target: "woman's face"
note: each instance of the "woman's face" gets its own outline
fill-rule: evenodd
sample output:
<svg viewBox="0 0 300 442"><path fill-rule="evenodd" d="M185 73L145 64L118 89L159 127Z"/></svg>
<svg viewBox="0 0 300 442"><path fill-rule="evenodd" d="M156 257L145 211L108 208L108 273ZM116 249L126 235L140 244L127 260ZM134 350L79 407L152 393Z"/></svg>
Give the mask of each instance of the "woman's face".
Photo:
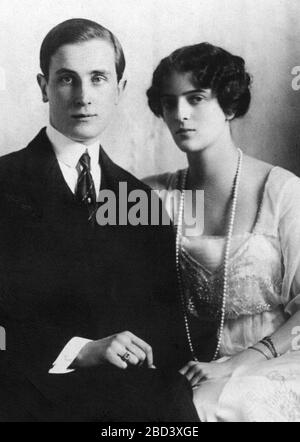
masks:
<svg viewBox="0 0 300 442"><path fill-rule="evenodd" d="M221 142L222 136L229 127L229 123L216 98L212 94L211 89L197 89L192 81L192 75L190 72L182 73L174 71L165 81L162 90L161 97L161 101L163 112L163 118L169 129L177 146L184 152L196 152Z"/></svg>

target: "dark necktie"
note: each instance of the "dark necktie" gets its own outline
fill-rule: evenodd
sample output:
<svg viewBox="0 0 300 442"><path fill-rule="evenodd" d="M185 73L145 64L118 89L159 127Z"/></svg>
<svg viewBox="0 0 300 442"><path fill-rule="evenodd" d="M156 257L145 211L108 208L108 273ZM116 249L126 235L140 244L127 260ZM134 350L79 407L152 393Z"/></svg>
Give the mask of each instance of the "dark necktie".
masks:
<svg viewBox="0 0 300 442"><path fill-rule="evenodd" d="M82 168L78 178L76 191L75 194L78 201L86 205L88 209L89 215L89 220L91 220L95 212L96 208L96 195L95 188L92 176L90 170L90 155L86 152L79 158L79 163Z"/></svg>

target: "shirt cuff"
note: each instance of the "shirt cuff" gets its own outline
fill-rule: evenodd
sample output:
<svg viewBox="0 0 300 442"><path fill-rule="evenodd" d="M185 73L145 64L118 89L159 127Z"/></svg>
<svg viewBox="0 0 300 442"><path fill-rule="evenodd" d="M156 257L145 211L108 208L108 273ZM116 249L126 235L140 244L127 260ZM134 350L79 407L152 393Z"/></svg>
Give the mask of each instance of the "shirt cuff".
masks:
<svg viewBox="0 0 300 442"><path fill-rule="evenodd" d="M70 369L68 368L76 358L81 350L87 343L92 341L89 339L78 337L73 337L65 346L57 358L53 363L53 367L49 371L48 373L53 374L64 374L69 373L74 371L74 369Z"/></svg>

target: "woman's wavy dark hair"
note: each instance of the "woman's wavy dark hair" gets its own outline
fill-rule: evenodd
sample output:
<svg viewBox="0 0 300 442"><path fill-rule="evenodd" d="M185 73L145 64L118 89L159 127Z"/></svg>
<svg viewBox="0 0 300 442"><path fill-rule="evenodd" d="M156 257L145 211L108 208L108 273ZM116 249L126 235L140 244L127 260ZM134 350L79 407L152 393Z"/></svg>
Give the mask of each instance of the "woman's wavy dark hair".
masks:
<svg viewBox="0 0 300 442"><path fill-rule="evenodd" d="M212 45L208 43L202 43L183 47L176 50L167 57L161 60L153 75L152 84L147 93L149 106L155 115L159 117L164 115L161 103L161 91L166 81L172 72L184 73L188 72L192 72L192 80L195 86L200 89L211 89L213 94L217 99L221 108L225 114L234 118L243 116L248 110L251 98L250 91L250 86L251 80L250 75L246 72L243 58L233 55L221 48Z"/></svg>

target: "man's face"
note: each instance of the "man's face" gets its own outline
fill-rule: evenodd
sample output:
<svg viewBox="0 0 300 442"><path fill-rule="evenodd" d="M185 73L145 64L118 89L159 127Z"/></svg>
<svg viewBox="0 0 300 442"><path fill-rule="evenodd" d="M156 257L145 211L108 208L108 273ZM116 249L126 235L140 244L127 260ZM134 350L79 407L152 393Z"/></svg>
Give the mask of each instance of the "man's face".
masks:
<svg viewBox="0 0 300 442"><path fill-rule="evenodd" d="M113 47L105 40L93 39L86 42L63 45L55 52L50 61L48 82L42 75L38 75L38 81L42 91L44 101L49 101L50 122L53 127L66 136L75 141L90 144L98 138L110 122L119 99L123 83L118 84L115 63L115 55Z"/></svg>

